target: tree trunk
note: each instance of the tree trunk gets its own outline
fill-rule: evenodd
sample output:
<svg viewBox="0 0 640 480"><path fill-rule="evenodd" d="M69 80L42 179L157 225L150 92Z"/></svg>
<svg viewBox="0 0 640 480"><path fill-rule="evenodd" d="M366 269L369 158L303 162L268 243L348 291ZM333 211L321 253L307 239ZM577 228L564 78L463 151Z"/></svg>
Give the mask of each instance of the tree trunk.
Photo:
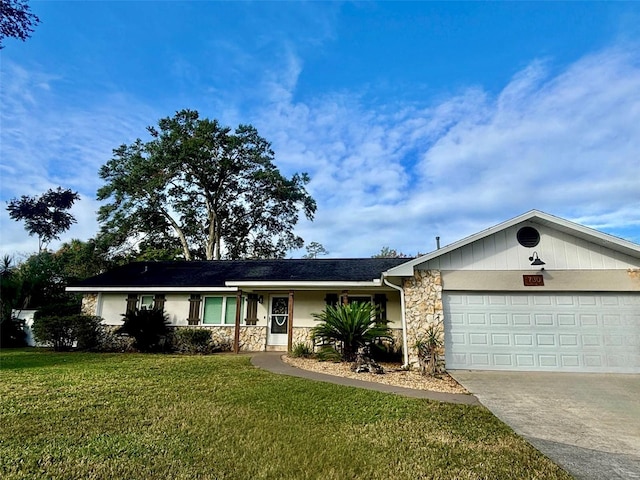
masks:
<svg viewBox="0 0 640 480"><path fill-rule="evenodd" d="M162 211L162 213L172 226L176 232L183 248L183 252L186 260L191 262L192 258L188 245L186 238L180 226L166 211Z"/></svg>
<svg viewBox="0 0 640 480"><path fill-rule="evenodd" d="M205 250L206 260L219 260L219 246L217 240L218 234L217 215L213 208L210 199L205 198L209 223L208 227L207 240Z"/></svg>

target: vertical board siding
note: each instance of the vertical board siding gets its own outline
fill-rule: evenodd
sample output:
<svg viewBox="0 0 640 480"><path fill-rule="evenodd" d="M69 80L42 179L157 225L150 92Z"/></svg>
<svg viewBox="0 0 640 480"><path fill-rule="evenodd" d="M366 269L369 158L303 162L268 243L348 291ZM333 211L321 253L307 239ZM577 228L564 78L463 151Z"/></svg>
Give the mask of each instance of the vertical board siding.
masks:
<svg viewBox="0 0 640 480"><path fill-rule="evenodd" d="M523 247L517 242L516 233L525 223L504 230L442 255L417 267L421 269L450 270L522 270L531 268L529 258L535 251L546 264L545 269L586 269L590 270L640 268L640 260L589 242L557 230L542 225L533 225L540 233L540 242L536 247L530 248Z"/></svg>

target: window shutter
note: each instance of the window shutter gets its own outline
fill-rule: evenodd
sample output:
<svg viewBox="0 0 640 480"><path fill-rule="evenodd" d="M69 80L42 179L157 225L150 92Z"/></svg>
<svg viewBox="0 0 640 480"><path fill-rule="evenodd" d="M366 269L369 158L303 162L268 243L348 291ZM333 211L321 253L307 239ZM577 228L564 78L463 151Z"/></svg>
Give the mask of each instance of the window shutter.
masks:
<svg viewBox="0 0 640 480"><path fill-rule="evenodd" d="M190 302L189 310L188 323L190 325L198 325L200 321L199 314L200 311L201 297L199 294L191 294L189 302Z"/></svg>
<svg viewBox="0 0 640 480"><path fill-rule="evenodd" d="M125 314L127 314L134 313L136 309L137 305L137 301L138 299L137 294L128 294Z"/></svg>
<svg viewBox="0 0 640 480"><path fill-rule="evenodd" d="M382 294L375 294L374 297L374 305L379 308L379 312L377 316L377 321L387 321L387 314L386 310L387 304L387 299L386 295Z"/></svg>
<svg viewBox="0 0 640 480"><path fill-rule="evenodd" d="M157 310L164 311L165 298L165 294L156 294L154 298L154 309Z"/></svg>
<svg viewBox="0 0 640 480"><path fill-rule="evenodd" d="M336 307L336 306L338 302L338 295L333 293L328 293L325 297L324 302L325 300L326 305L334 307Z"/></svg>
<svg viewBox="0 0 640 480"><path fill-rule="evenodd" d="M247 304L247 310L246 325L255 325L258 320L257 316L258 294L249 294Z"/></svg>

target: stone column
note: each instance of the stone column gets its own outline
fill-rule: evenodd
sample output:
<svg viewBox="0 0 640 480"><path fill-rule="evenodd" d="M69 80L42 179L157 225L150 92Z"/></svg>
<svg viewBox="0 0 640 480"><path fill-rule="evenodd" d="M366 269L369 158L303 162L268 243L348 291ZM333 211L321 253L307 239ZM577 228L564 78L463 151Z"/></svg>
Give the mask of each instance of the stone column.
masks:
<svg viewBox="0 0 640 480"><path fill-rule="evenodd" d="M408 349L410 364L417 364L418 360L417 351L415 347L416 342L423 337L429 324L436 324L443 321L442 288L441 275L439 270L415 270L414 276L403 281L403 287L405 298L405 307Z"/></svg>
<svg viewBox="0 0 640 480"><path fill-rule="evenodd" d="M93 316L97 316L98 298L98 293L85 293L82 298L81 311L83 315Z"/></svg>

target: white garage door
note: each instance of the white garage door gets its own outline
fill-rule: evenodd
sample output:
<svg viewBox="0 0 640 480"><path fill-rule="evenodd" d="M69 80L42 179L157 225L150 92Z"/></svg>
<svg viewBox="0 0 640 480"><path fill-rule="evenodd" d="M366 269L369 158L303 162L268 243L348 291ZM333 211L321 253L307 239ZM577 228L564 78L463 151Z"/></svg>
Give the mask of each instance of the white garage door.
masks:
<svg viewBox="0 0 640 480"><path fill-rule="evenodd" d="M517 370L640 373L640 294L567 294L447 293L443 296L445 335L446 367L452 369Z"/></svg>

